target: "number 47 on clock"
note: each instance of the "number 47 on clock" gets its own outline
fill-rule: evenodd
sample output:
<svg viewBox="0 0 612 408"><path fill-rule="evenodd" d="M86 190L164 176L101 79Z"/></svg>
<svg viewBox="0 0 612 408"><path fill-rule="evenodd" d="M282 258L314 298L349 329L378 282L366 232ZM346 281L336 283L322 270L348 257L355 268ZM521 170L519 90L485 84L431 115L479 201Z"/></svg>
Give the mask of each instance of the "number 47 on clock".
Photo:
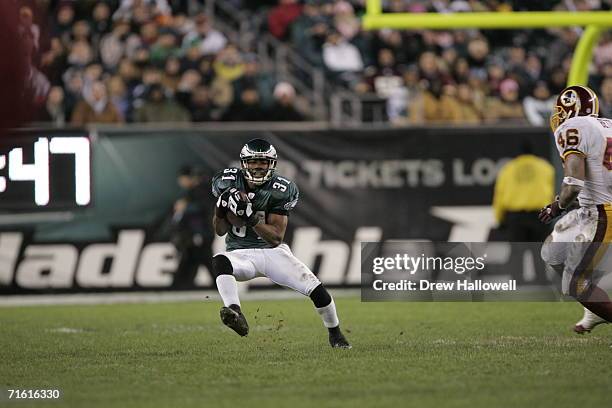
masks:
<svg viewBox="0 0 612 408"><path fill-rule="evenodd" d="M8 162L8 179L0 176L0 193L5 191L9 182L16 181L34 181L34 195L35 203L39 206L46 206L49 202L50 195L49 170L49 154L73 154L75 158L74 178L75 184L75 201L77 205L85 206L90 203L91 198L90 183L90 140L85 137L54 137L50 138L40 137L34 144L34 162L26 165L23 160L23 147L13 148L8 154L8 160L6 156L0 154L0 170L6 167Z"/></svg>

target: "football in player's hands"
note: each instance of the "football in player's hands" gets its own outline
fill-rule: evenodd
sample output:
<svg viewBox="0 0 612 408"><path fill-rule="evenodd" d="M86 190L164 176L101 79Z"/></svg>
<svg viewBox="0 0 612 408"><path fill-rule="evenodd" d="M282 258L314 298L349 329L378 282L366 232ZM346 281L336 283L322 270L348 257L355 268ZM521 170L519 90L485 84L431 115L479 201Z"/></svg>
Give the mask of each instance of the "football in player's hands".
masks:
<svg viewBox="0 0 612 408"><path fill-rule="evenodd" d="M246 223L245 219L236 215L229 211L226 214L226 220L235 227L238 228L244 227Z"/></svg>
<svg viewBox="0 0 612 408"><path fill-rule="evenodd" d="M247 205L251 203L247 193L246 193L235 188L229 189L228 203L227 207L232 214L240 217L244 217L247 210Z"/></svg>

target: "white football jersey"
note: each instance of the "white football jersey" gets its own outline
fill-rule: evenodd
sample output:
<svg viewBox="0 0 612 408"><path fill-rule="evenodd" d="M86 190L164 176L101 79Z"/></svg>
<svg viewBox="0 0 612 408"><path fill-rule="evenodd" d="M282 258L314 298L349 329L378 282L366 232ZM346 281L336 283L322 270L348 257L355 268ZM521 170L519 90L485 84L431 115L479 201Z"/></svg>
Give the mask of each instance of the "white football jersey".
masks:
<svg viewBox="0 0 612 408"><path fill-rule="evenodd" d="M557 148L563 160L571 153L577 153L583 155L586 160L585 184L578 197L579 202L582 207L603 204L612 203L612 120L586 116L572 117L558 127L554 134Z"/></svg>

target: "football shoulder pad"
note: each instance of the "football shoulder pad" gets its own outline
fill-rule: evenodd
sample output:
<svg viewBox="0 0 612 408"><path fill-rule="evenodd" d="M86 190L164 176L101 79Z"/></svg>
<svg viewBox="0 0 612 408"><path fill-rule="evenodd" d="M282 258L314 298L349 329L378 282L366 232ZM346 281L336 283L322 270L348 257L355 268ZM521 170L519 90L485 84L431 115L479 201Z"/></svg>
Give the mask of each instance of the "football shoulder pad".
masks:
<svg viewBox="0 0 612 408"><path fill-rule="evenodd" d="M223 192L232 187L235 187L237 183L238 177L240 177L240 169L236 168L226 168L216 173L213 177L211 182L212 192L215 197L219 197Z"/></svg>
<svg viewBox="0 0 612 408"><path fill-rule="evenodd" d="M299 197L299 190L296 184L287 178L277 175L276 175L269 181L269 187L271 194L271 202L274 210L278 210L280 212L292 210L297 204Z"/></svg>

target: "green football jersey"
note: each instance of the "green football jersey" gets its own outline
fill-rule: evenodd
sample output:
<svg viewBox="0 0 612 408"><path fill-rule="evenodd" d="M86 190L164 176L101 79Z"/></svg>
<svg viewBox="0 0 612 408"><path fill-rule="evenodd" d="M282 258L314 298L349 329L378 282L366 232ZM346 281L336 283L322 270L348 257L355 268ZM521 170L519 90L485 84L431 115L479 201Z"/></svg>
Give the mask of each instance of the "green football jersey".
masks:
<svg viewBox="0 0 612 408"><path fill-rule="evenodd" d="M265 218L269 214L276 214L287 215L297 204L299 197L299 191L295 183L285 178L275 174L270 180L250 191L240 168L227 168L217 173L212 180L212 194L217 198L225 191L233 187L245 192L256 194L251 200L253 210ZM251 228L246 226L239 228L232 226L226 237L226 247L228 251L238 249L271 248L272 246L263 239Z"/></svg>

